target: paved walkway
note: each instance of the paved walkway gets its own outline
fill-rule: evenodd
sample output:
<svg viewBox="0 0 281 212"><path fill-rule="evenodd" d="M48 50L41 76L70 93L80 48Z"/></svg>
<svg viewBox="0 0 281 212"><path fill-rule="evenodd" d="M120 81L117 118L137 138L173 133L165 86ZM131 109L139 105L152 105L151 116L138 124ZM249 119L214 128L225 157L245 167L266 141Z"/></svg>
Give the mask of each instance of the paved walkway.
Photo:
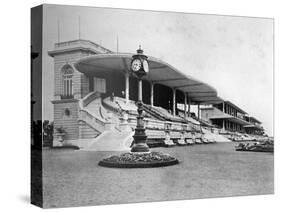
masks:
<svg viewBox="0 0 281 212"><path fill-rule="evenodd" d="M95 152L62 150L45 150L43 155L44 159L43 167L44 171L43 175L44 191L44 207L64 207L103 204L111 204L146 201L156 201L201 198L231 196L242 195L271 194L274 192L273 185L274 170L273 163L273 153L267 153L239 152L234 151L234 143L217 143L215 144L199 145L169 148L163 148L151 149L154 151L160 151L168 153L178 158L181 164L169 167L143 169L120 169L99 167L96 163L103 158L116 153L117 152Z"/></svg>

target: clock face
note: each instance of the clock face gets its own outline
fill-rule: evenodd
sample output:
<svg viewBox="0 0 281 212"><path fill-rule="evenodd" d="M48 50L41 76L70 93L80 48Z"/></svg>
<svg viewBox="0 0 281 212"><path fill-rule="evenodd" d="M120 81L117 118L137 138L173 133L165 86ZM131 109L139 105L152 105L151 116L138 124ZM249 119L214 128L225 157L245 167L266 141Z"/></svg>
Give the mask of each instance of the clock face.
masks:
<svg viewBox="0 0 281 212"><path fill-rule="evenodd" d="M139 71L141 67L141 61L139 59L135 59L135 61L134 59L131 65L132 70L135 71Z"/></svg>
<svg viewBox="0 0 281 212"><path fill-rule="evenodd" d="M150 72L149 71L149 68L148 63L145 59L143 62L143 68L146 73Z"/></svg>

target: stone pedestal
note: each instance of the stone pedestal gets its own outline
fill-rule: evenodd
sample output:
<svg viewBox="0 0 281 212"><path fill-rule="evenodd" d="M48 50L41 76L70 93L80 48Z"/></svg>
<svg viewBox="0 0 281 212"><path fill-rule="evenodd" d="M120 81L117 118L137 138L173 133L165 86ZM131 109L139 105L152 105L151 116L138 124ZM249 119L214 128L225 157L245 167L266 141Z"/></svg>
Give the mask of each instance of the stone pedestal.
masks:
<svg viewBox="0 0 281 212"><path fill-rule="evenodd" d="M119 129L122 131L132 131L132 130L128 122L128 114L125 113L120 119Z"/></svg>
<svg viewBox="0 0 281 212"><path fill-rule="evenodd" d="M175 144L170 138L170 131L166 130L165 133L165 137L164 142L166 146L170 147L175 146Z"/></svg>
<svg viewBox="0 0 281 212"><path fill-rule="evenodd" d="M135 133L133 137L134 138L134 142L132 148L131 147L131 152L150 152L149 148L146 142L147 137L145 133L145 129L143 119L144 118L142 114L143 108L142 100L137 103L138 109L138 114L139 114L137 118L137 125L135 131Z"/></svg>
<svg viewBox="0 0 281 212"><path fill-rule="evenodd" d="M185 139L184 136L184 132L181 132L180 139L176 142L180 145L186 145Z"/></svg>

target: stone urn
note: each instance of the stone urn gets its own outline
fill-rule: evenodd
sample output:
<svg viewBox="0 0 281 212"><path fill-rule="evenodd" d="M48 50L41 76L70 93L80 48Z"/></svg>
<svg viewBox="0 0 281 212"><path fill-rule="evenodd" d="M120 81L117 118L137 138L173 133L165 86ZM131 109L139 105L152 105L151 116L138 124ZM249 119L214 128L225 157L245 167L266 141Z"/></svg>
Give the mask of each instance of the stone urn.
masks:
<svg viewBox="0 0 281 212"><path fill-rule="evenodd" d="M63 143L63 142L65 138L65 133L57 133L57 137L59 142L62 143Z"/></svg>
<svg viewBox="0 0 281 212"><path fill-rule="evenodd" d="M57 128L56 129L56 135L58 143L61 144L61 147L64 143L66 133L65 129L63 127L59 127Z"/></svg>

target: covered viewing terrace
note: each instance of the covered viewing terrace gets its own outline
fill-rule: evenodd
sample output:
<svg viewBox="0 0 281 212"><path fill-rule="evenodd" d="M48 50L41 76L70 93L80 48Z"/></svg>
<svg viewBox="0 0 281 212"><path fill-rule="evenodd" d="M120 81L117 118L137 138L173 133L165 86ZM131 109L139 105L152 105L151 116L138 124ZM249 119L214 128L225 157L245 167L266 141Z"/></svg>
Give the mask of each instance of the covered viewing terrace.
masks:
<svg viewBox="0 0 281 212"><path fill-rule="evenodd" d="M250 123L248 125L244 126L245 129L247 133L252 134L263 134L264 130L262 126L261 127L261 122L259 120L252 116L246 116L246 120Z"/></svg>
<svg viewBox="0 0 281 212"><path fill-rule="evenodd" d="M198 112L200 105L218 104L223 100L217 96L217 92L214 88L207 84L183 73L167 63L159 59L149 56L148 55L149 72L142 80L142 101L146 104L163 107L169 111L174 115L178 115L177 103L184 104L184 115L185 117L190 115L190 104L198 105ZM137 101L138 89L138 79L131 73L130 68L131 59L133 54L111 54L98 54L89 56L81 59L74 64L75 68L80 72L86 75L89 79L89 92L94 91L96 86L93 84L98 81L92 79L97 78L103 80L103 93L106 97L112 95L122 97L128 102L130 100Z"/></svg>

